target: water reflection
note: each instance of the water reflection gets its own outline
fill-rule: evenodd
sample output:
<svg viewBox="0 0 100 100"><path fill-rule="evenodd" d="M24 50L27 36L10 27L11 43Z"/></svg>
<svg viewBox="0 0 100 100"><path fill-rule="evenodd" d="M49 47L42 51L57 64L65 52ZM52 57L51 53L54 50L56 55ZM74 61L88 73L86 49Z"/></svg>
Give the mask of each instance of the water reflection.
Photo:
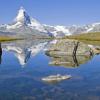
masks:
<svg viewBox="0 0 100 100"><path fill-rule="evenodd" d="M88 45L75 41L67 40L69 41L61 40L54 40L50 42L45 40L36 40L28 41L19 41L6 43L2 43L2 48L0 49L0 53L2 57L2 63L0 66L0 100L27 100L25 99L34 100L56 100L56 98L59 98L59 100L66 100L67 97L70 100L88 100L87 97L95 96L99 96L100 88L100 81L99 83L100 75L100 61L99 63L100 56L95 56L94 59L90 60L92 57L93 57L93 53ZM63 75L67 74L72 76L72 78L68 80L60 81L62 82L57 82L54 84L49 84L42 81L41 79L45 77L53 75L57 75L58 74ZM76 69L72 69L61 67L63 68L56 67L52 67L47 63L58 66L73 67L77 67L81 64L83 64L83 65ZM20 67L25 65L25 69ZM92 63L89 63L85 64L85 63L89 61ZM75 51L73 54L73 50L76 50L76 54ZM3 56L2 53L2 49L3 51ZM77 48L74 46L78 46ZM21 66L19 66L19 62L20 64ZM84 93L84 98L83 96Z"/></svg>
<svg viewBox="0 0 100 100"><path fill-rule="evenodd" d="M76 67L80 65L80 64L84 64L85 63L91 59L93 55L93 52L91 52L91 48L87 45L83 43L77 41L73 41L69 40L68 41L64 40L60 40L58 41L56 40L55 44L53 41L51 44L48 50L46 51L46 55L52 58L51 59L51 60L49 64L52 65L59 66L72 67Z"/></svg>
<svg viewBox="0 0 100 100"><path fill-rule="evenodd" d="M86 57L87 56L83 56L79 55L81 56L74 56L76 57L71 56L67 56L53 57L52 55L51 60L49 63L51 65L59 66L72 67L79 67L79 65L84 64L90 60L92 58L90 56Z"/></svg>
<svg viewBox="0 0 100 100"><path fill-rule="evenodd" d="M23 66L29 61L30 57L34 57L36 55L47 45L48 41L38 40L40 41L29 41L31 42L27 41L23 40L24 41L18 41L11 43L3 44L3 48L5 51L9 51L10 53L10 51L14 53L14 54L17 58L21 66L22 65Z"/></svg>
<svg viewBox="0 0 100 100"><path fill-rule="evenodd" d="M30 58L35 56L41 51L45 51L45 53L49 58L50 56L50 59L49 64L52 65L59 66L72 67L76 67L80 65L80 64L84 64L85 63L91 59L93 55L89 46L83 43L71 40L54 40L50 42L50 40L36 40L28 41L24 40L22 41L18 41L11 43L13 42L9 43L4 43L2 44L2 48L1 47L1 43L0 46L0 61L1 63L2 50L3 47L3 50L7 51L11 52L10 51L14 53L14 54L17 58L21 66L23 66L28 62Z"/></svg>

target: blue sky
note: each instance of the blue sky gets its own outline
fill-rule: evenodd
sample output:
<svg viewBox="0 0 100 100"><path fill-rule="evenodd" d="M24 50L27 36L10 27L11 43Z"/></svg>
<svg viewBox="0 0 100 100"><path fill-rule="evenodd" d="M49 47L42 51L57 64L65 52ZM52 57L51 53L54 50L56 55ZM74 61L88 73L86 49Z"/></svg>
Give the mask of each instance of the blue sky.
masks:
<svg viewBox="0 0 100 100"><path fill-rule="evenodd" d="M44 24L57 25L74 25L72 24L81 25L88 24L96 22L100 22L100 0L0 0L0 24L5 23L10 23L15 17L17 12L21 5L22 6L25 8L29 15L35 18L40 21L40 22Z"/></svg>

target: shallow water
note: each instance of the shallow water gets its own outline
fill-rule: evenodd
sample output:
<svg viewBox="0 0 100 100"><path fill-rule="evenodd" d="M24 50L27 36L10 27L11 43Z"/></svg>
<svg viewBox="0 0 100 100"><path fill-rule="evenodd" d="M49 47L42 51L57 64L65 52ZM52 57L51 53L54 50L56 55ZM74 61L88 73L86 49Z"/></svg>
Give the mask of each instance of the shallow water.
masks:
<svg viewBox="0 0 100 100"><path fill-rule="evenodd" d="M87 59L81 63L77 65L73 66L61 65L53 65L49 64L52 60L53 62L53 57L47 56L45 52L49 49L48 48L50 41L43 41L38 40L34 41L19 41L15 42L1 43L1 46L3 51L1 56L0 73L0 100L100 100L100 55L94 55L94 56ZM53 83L47 83L40 80L44 77L51 75L57 75L55 74L67 75L65 74L69 74L73 77L71 79ZM61 55L61 59L64 59L65 63L68 60L66 56L62 57ZM78 60L83 58L80 57Z"/></svg>

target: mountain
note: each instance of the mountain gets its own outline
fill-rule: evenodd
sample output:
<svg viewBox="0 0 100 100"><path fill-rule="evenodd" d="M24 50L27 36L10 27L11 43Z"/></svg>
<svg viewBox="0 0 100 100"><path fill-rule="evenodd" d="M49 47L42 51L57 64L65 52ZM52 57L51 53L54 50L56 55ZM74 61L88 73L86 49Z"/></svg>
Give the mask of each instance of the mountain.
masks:
<svg viewBox="0 0 100 100"><path fill-rule="evenodd" d="M61 37L65 36L77 34L85 33L96 32L100 32L100 23L93 23L93 24L81 26L71 25L73 26L57 26L59 25L56 26L44 25L45 29L49 31L48 32L52 33L55 37L59 37L63 36Z"/></svg>
<svg viewBox="0 0 100 100"><path fill-rule="evenodd" d="M48 30L45 30L44 26L41 24L36 20L29 16L23 7L22 6L19 10L17 15L13 22L14 23L2 25L1 24L0 29L1 33L0 31L1 34L2 32L6 34L6 33L9 34L7 33L12 33L14 35L18 35L29 36L30 33L30 35L39 36L49 36L50 34L46 31Z"/></svg>
<svg viewBox="0 0 100 100"><path fill-rule="evenodd" d="M9 35L14 36L12 35L17 36L15 35L20 36L24 36L31 37L33 35L35 37L44 37L44 36L46 37L51 36L58 37L62 37L75 34L87 33L92 32L100 32L100 23L94 23L89 25L79 26L75 25L69 26L62 26L58 25L54 26L43 24L40 23L40 22L33 18L28 15L26 11L23 7L21 7L18 12L17 16L15 17L13 22L10 24L0 25L0 35Z"/></svg>
<svg viewBox="0 0 100 100"><path fill-rule="evenodd" d="M70 33L68 28L65 26L52 26L44 24L44 27L47 31L48 29L49 34L50 33L55 37L64 37L66 35L71 35L71 33Z"/></svg>

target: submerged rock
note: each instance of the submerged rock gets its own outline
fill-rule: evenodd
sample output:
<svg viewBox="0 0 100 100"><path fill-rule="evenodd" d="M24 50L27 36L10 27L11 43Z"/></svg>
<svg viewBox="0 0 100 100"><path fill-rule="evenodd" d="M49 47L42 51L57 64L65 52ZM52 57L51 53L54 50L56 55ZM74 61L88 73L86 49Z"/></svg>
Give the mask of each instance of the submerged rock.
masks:
<svg viewBox="0 0 100 100"><path fill-rule="evenodd" d="M42 81L53 83L51 82L59 82L63 80L70 79L71 77L71 75L62 75L58 74L56 75L52 75L42 78Z"/></svg>
<svg viewBox="0 0 100 100"><path fill-rule="evenodd" d="M89 60L90 60L94 53L93 52L93 51L88 45L78 41L72 40L58 40L57 42L57 39L55 43L51 42L51 44L49 46L47 52L46 50L46 55L50 57L51 57L51 62L48 64L60 66L65 66L72 67L79 66L81 64L85 63Z"/></svg>
<svg viewBox="0 0 100 100"><path fill-rule="evenodd" d="M65 40L61 39L63 40L57 40L56 43L50 44L46 53L47 54L53 55L51 54L56 55L56 54L59 55L57 54L62 55L73 55L73 50L74 50L76 45L77 45L76 55L85 55L90 54L91 49L88 45L81 42L80 42L74 40ZM77 42L78 42L78 46L77 43Z"/></svg>

